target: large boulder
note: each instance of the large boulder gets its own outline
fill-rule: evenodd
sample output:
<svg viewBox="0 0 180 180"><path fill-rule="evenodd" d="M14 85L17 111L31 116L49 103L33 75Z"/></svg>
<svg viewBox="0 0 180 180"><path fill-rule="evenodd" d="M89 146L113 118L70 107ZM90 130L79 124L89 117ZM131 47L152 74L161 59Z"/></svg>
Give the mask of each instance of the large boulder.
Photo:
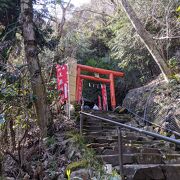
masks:
<svg viewBox="0 0 180 180"><path fill-rule="evenodd" d="M180 132L180 84L176 83L173 81L168 84L165 82L160 78L158 78L145 86L138 88L130 90L126 96L123 102L123 107L127 108L129 110L138 115L138 116L134 117L139 121L141 121L144 119L166 127L176 131Z"/></svg>

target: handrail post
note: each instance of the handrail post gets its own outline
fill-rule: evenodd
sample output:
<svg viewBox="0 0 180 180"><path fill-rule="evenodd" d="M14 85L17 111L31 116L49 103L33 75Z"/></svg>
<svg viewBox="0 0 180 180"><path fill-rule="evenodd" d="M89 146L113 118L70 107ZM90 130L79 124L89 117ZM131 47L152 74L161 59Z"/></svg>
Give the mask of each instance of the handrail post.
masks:
<svg viewBox="0 0 180 180"><path fill-rule="evenodd" d="M118 139L118 145L119 159L119 170L122 180L124 180L123 167L123 149L122 136L121 127L117 127Z"/></svg>
<svg viewBox="0 0 180 180"><path fill-rule="evenodd" d="M82 135L83 131L83 115L84 114L80 113L80 135Z"/></svg>

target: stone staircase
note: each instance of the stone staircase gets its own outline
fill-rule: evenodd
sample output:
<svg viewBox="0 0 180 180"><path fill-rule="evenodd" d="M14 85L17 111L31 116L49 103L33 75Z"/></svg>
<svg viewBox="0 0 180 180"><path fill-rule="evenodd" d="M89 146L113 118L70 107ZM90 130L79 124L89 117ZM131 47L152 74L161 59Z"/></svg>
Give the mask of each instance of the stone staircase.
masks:
<svg viewBox="0 0 180 180"><path fill-rule="evenodd" d="M175 150L175 144L156 139L152 137L136 132L131 131L126 129L122 129L123 145L123 172L126 180L180 180L180 153ZM83 120L83 134L88 143L87 145L95 150L98 158L107 164L111 164L115 169L119 170L119 163L118 140L118 136L116 126L112 124L90 117L84 117ZM130 115L126 114L117 114L110 112L91 111L92 114L110 119L116 121L123 123L130 124L134 126L139 126L133 120Z"/></svg>

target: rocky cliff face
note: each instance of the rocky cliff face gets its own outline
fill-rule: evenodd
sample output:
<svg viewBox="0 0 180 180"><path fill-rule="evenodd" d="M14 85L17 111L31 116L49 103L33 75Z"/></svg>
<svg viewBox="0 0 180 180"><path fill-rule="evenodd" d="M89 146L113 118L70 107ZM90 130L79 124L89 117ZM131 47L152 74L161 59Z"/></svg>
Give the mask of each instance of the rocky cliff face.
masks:
<svg viewBox="0 0 180 180"><path fill-rule="evenodd" d="M123 106L142 117L150 121L172 129L178 131L180 131L180 84L179 84L174 80L173 80L168 84L163 81L161 77L158 77L158 78L145 86L138 88L130 90L126 96L123 102Z"/></svg>

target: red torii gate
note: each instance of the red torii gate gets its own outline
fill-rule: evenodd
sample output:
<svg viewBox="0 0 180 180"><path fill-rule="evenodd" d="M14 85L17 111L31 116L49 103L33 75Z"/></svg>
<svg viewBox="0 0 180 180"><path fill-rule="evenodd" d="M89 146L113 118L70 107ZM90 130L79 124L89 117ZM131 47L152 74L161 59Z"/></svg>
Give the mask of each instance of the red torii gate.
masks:
<svg viewBox="0 0 180 180"><path fill-rule="evenodd" d="M76 101L78 102L80 93L79 91L79 87L81 84L81 80L85 79L89 80L96 81L104 83L110 83L110 87L111 105L112 109L115 109L116 105L115 93L114 82L114 77L123 77L124 75L124 73L110 70L100 69L102 68L97 68L89 66L78 64L77 65L77 71L76 88ZM85 75L81 74L82 71L85 71L95 73L106 75L109 75L109 77L108 79L97 77Z"/></svg>

